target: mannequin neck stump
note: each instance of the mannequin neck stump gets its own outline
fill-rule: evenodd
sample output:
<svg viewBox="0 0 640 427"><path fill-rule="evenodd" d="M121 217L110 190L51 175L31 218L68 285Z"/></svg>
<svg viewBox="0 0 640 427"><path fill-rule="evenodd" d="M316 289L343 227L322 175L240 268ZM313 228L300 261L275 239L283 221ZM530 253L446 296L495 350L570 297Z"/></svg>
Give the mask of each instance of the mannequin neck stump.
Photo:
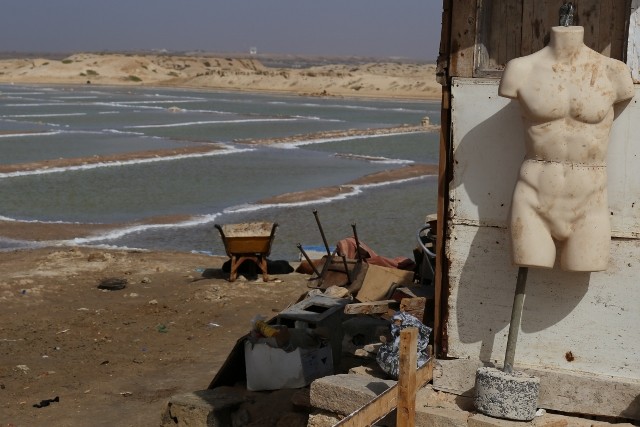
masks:
<svg viewBox="0 0 640 427"><path fill-rule="evenodd" d="M584 28L580 26L570 26L566 27L562 26L551 27L550 41L548 45L558 61L569 61L577 55L584 46Z"/></svg>

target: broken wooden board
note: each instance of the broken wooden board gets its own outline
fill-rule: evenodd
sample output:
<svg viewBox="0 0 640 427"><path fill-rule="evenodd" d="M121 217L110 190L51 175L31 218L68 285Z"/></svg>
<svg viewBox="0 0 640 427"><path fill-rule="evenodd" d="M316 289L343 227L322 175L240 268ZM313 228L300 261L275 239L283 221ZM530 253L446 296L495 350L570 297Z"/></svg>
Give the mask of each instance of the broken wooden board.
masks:
<svg viewBox="0 0 640 427"><path fill-rule="evenodd" d="M399 303L394 300L384 300L382 301L376 301L361 303L355 303L346 305L344 312L346 314L383 314L387 313L390 308L399 308Z"/></svg>
<svg viewBox="0 0 640 427"><path fill-rule="evenodd" d="M369 265L365 275L360 289L357 294L357 299L362 302L376 301L385 300L394 285L404 285L413 283L414 272L405 270L374 265Z"/></svg>
<svg viewBox="0 0 640 427"><path fill-rule="evenodd" d="M413 298L403 298L400 303L400 311L413 315L417 319L421 322L424 322L424 315L426 304L426 298L422 297L417 297Z"/></svg>

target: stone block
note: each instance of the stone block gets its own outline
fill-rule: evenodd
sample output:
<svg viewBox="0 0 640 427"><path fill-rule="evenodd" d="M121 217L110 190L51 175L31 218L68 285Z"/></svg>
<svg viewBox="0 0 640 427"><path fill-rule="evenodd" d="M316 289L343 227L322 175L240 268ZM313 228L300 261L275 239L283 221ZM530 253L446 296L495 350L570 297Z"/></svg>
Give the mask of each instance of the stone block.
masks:
<svg viewBox="0 0 640 427"><path fill-rule="evenodd" d="M240 392L229 387L219 387L221 388L203 390L172 396L169 400L161 417L161 427L191 427L195 426L218 427L223 427L231 425L233 412L245 401L244 395Z"/></svg>
<svg viewBox="0 0 640 427"><path fill-rule="evenodd" d="M476 383L476 394L475 403L478 411L488 416L520 421L530 421L535 417L537 408L540 383L539 378L518 371L508 372L489 367L482 367L477 370Z"/></svg>
<svg viewBox="0 0 640 427"><path fill-rule="evenodd" d="M467 427L467 421L470 413L454 408L449 408L425 406L420 407L416 406L415 427Z"/></svg>
<svg viewBox="0 0 640 427"><path fill-rule="evenodd" d="M307 427L331 427L338 423L340 419L337 415L321 411L317 411L309 415Z"/></svg>
<svg viewBox="0 0 640 427"><path fill-rule="evenodd" d="M310 402L313 407L338 414L343 415L347 415L355 411L392 386L397 382L393 380L384 380L358 375L341 374L337 375L324 377L313 381L310 387Z"/></svg>

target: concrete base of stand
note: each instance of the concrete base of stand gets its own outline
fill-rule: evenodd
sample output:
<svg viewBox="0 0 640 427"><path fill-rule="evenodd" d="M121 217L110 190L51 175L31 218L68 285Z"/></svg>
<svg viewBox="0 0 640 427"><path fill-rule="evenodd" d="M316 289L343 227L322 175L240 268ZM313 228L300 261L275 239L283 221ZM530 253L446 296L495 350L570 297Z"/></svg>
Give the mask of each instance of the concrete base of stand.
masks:
<svg viewBox="0 0 640 427"><path fill-rule="evenodd" d="M539 378L520 372L507 373L499 369L488 367L482 367L476 371L476 389L475 406L479 412L492 417L521 421L529 421L535 417L537 407L540 383Z"/></svg>

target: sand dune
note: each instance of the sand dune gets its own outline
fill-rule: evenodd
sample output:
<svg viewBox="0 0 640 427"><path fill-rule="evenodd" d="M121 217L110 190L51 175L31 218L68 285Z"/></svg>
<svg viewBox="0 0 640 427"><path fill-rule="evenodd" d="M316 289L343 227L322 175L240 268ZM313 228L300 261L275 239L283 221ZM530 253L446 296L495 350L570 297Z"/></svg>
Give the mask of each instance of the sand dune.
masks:
<svg viewBox="0 0 640 427"><path fill-rule="evenodd" d="M247 58L191 56L107 54L80 53L72 55L62 60L40 59L12 59L0 60L0 83L92 84L113 85L168 86L225 90L264 91L320 96L395 98L408 99L440 99L441 86L436 82L435 65L392 62L374 62L363 64L350 64L340 63L299 68L267 67L258 58Z"/></svg>

